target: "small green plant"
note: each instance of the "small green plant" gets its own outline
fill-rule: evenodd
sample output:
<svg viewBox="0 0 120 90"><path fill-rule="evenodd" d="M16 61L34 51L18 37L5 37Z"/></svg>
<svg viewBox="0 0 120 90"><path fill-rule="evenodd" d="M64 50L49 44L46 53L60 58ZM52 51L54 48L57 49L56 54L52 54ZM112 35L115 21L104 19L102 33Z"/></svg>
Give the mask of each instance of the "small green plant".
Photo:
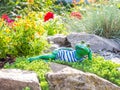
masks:
<svg viewBox="0 0 120 90"><path fill-rule="evenodd" d="M91 12L92 13L88 13L88 18L86 18L86 22L89 22L84 24L84 25L86 29L87 30L92 33L92 32L98 35L103 36L109 38L119 37L120 35L120 27L118 23L120 23L120 18L119 20L120 15L120 11L116 6L112 5L107 5L109 6L105 5L107 6L101 6L101 8Z"/></svg>
<svg viewBox="0 0 120 90"><path fill-rule="evenodd" d="M74 62L70 63L57 60L59 61L52 61L55 62L71 66L72 67L83 71L93 73L99 76L112 82L118 85L119 87L120 85L120 71L117 70L118 67L120 67L120 64L113 63L113 62L109 60L108 62L108 60L104 60L104 58L103 57L94 55L93 58L93 60L92 61L86 60L85 60L82 62L76 62L72 63Z"/></svg>
<svg viewBox="0 0 120 90"><path fill-rule="evenodd" d="M66 33L66 29L63 21L62 22L62 17L57 15L56 14L55 18L48 21L44 23L42 24L44 24L44 28L47 32L48 35L52 35L59 34L63 33L64 35Z"/></svg>
<svg viewBox="0 0 120 90"><path fill-rule="evenodd" d="M26 58L22 57L18 57L20 58L17 58L15 62L12 64L7 63L4 67L4 68L8 68L6 69L11 68L20 69L25 70L32 71L36 72L40 81L40 85L42 89L43 90L48 90L48 84L45 78L45 74L49 71L50 71L50 69L48 65L49 65L49 64L42 60L40 60L29 63ZM24 90L28 90L30 89L26 89Z"/></svg>
<svg viewBox="0 0 120 90"><path fill-rule="evenodd" d="M23 88L25 89L21 89L24 90L32 90L28 87Z"/></svg>

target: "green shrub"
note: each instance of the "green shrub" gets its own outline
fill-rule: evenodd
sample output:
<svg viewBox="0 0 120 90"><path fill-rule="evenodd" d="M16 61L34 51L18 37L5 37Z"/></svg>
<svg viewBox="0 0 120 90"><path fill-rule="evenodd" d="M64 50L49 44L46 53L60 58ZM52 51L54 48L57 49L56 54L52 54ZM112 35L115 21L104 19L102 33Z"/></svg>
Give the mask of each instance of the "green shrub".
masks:
<svg viewBox="0 0 120 90"><path fill-rule="evenodd" d="M14 0L0 0L0 16L4 13L8 13L9 14L14 10L12 9L16 9L15 8L18 4L20 2L16 2L19 0L15 1L17 0L12 1Z"/></svg>
<svg viewBox="0 0 120 90"><path fill-rule="evenodd" d="M22 57L18 57L20 58L17 58L15 62L13 64L9 64L7 63L4 67L4 68L8 68L6 69L11 68L19 69L33 71L36 73L37 73L38 77L40 81L40 85L42 89L43 90L48 90L48 84L46 80L44 75L49 71L50 71L50 69L48 65L49 64L44 61L40 61L40 60L29 63L26 58ZM27 88L26 90L28 90Z"/></svg>
<svg viewBox="0 0 120 90"><path fill-rule="evenodd" d="M5 57L6 57L6 54L10 54L14 56L23 56L39 54L49 46L46 40L46 32L40 22L38 22L31 18L32 19L27 18L23 18L23 19L16 20L14 23L10 23L10 24L5 22L0 19L1 23L0 21L0 42L1 40L0 47L0 58Z"/></svg>
<svg viewBox="0 0 120 90"><path fill-rule="evenodd" d="M39 11L49 11L50 10L50 6L51 8L52 6L55 1L56 0L49 0L45 1L41 0L0 0L0 7L1 13L0 11L0 16L5 13L8 14L12 16L14 16L15 13L15 15L25 13L27 16L27 12L29 12L25 10Z"/></svg>
<svg viewBox="0 0 120 90"><path fill-rule="evenodd" d="M99 76L112 82L118 85L119 87L120 85L120 71L117 70L118 67L120 67L120 64L113 63L112 61L108 60L104 60L104 58L99 56L95 56L94 54L93 59L92 61L86 60L85 59L82 63L78 62L73 62L75 63L71 62L73 63L64 62L57 60L59 61L52 61L55 62L71 66L72 67L83 71L93 73Z"/></svg>
<svg viewBox="0 0 120 90"><path fill-rule="evenodd" d="M120 24L119 26L120 20L120 11L117 6L113 4L114 5L109 4L111 5L101 5L93 7L88 7L90 8L86 9L86 13L84 13L83 18L80 20L75 20L73 19L68 21L69 28L70 28L72 32L73 30L78 32L82 32L82 31L95 34L108 38L120 37Z"/></svg>
<svg viewBox="0 0 120 90"><path fill-rule="evenodd" d="M65 34L66 33L66 29L63 21L62 22L62 17L61 16L57 16L56 14L55 18L48 21L44 23L42 24L44 24L44 28L47 32L48 36L49 35L62 34L60 33Z"/></svg>

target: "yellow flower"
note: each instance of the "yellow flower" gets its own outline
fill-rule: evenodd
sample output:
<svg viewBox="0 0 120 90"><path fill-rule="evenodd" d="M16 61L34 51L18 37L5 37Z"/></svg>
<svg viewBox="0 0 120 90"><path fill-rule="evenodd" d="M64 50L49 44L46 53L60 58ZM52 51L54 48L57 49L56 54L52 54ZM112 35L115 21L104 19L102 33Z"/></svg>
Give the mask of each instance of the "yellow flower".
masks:
<svg viewBox="0 0 120 90"><path fill-rule="evenodd" d="M10 29L8 27L6 30L6 33L9 33L10 31Z"/></svg>
<svg viewBox="0 0 120 90"><path fill-rule="evenodd" d="M1 18L0 21L0 28L3 24L4 22Z"/></svg>
<svg viewBox="0 0 120 90"><path fill-rule="evenodd" d="M26 30L32 26L30 24L26 24L25 27Z"/></svg>
<svg viewBox="0 0 120 90"><path fill-rule="evenodd" d="M11 40L11 38L10 37L6 37L5 41L6 40L8 42L12 41Z"/></svg>
<svg viewBox="0 0 120 90"><path fill-rule="evenodd" d="M40 35L44 34L45 30L41 24L40 27L39 33Z"/></svg>
<svg viewBox="0 0 120 90"><path fill-rule="evenodd" d="M19 26L19 23L18 22L14 22L13 24L14 28L15 26Z"/></svg>
<svg viewBox="0 0 120 90"><path fill-rule="evenodd" d="M33 34L31 38L34 39L34 35Z"/></svg>
<svg viewBox="0 0 120 90"><path fill-rule="evenodd" d="M39 18L42 18L43 16L43 12L40 12L38 15Z"/></svg>
<svg viewBox="0 0 120 90"><path fill-rule="evenodd" d="M29 18L34 18L36 14L37 13L33 11L28 13L28 18L31 17Z"/></svg>
<svg viewBox="0 0 120 90"><path fill-rule="evenodd" d="M31 25L35 27L36 26L36 22L34 20L33 22L32 20Z"/></svg>

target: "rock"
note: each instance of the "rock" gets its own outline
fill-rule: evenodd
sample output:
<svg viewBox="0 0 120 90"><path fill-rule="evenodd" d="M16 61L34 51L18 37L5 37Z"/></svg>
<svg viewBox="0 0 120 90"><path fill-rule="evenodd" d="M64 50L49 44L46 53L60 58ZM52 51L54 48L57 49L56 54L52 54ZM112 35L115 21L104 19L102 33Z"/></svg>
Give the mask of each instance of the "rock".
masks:
<svg viewBox="0 0 120 90"><path fill-rule="evenodd" d="M94 74L86 73L83 72L69 67L65 67L67 68L64 68L61 70L57 72L50 72L46 74L46 77L48 82L50 86L50 89L48 90L120 90L120 87L106 80L101 78Z"/></svg>
<svg viewBox="0 0 120 90"><path fill-rule="evenodd" d="M51 62L53 63L50 63L50 66L53 72L56 72L61 70L67 67L68 67L68 66L60 64L55 63Z"/></svg>
<svg viewBox="0 0 120 90"><path fill-rule="evenodd" d="M67 47L74 48L76 43L80 43L81 41L85 41L86 43L90 44L92 51L93 52L98 54L102 56L107 60L111 60L113 58L120 58L120 39L116 38L117 39L107 39L93 34L89 34L85 33L81 32L83 33L72 33L66 36L60 34L53 36L48 37L48 42L51 43L51 46L49 50L45 51L46 52L51 52L55 49L63 47Z"/></svg>
<svg viewBox="0 0 120 90"><path fill-rule="evenodd" d="M60 48L61 47L57 44L51 44L50 48L44 51L44 53L48 53L51 52L56 49Z"/></svg>
<svg viewBox="0 0 120 90"><path fill-rule="evenodd" d="M118 67L117 70L120 71L120 67Z"/></svg>
<svg viewBox="0 0 120 90"><path fill-rule="evenodd" d="M69 44L67 41L66 36L59 34L58 34L54 36L49 36L47 39L49 43L54 44L58 44L60 46L68 46L66 44L70 45Z"/></svg>
<svg viewBox="0 0 120 90"><path fill-rule="evenodd" d="M50 51L52 51L59 48L59 45L57 44L52 44L50 48Z"/></svg>
<svg viewBox="0 0 120 90"><path fill-rule="evenodd" d="M103 50L104 51L98 51L97 53L104 57L106 60L110 60L116 58L120 58L120 52L116 53L115 53L111 51L107 51Z"/></svg>
<svg viewBox="0 0 120 90"><path fill-rule="evenodd" d="M116 62L114 63L120 64L120 58L112 58L111 61Z"/></svg>
<svg viewBox="0 0 120 90"><path fill-rule="evenodd" d="M38 81L36 73L29 71L25 71L17 69L1 69L0 72L0 90L22 90L27 87L31 88L29 89L32 90L41 90L40 86L39 85L39 81Z"/></svg>
<svg viewBox="0 0 120 90"><path fill-rule="evenodd" d="M76 43L80 43L81 41L85 41L85 42L90 44L92 51L96 52L100 50L102 50L113 51L114 49L120 51L120 46L117 42L112 39L113 40L109 39L103 38L93 34L81 33L72 33L68 35L67 38L68 42L70 42L72 47L74 47Z"/></svg>

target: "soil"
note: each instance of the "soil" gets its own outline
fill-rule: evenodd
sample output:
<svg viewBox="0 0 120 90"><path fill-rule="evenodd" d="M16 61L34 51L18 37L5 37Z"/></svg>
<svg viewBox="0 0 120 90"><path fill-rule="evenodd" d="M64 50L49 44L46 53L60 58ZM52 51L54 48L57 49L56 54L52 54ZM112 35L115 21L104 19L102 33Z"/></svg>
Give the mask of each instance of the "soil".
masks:
<svg viewBox="0 0 120 90"><path fill-rule="evenodd" d="M6 57L7 58L0 58L0 68L3 68L6 63L12 64L11 63L15 62L15 57L14 57L11 55L7 54Z"/></svg>

